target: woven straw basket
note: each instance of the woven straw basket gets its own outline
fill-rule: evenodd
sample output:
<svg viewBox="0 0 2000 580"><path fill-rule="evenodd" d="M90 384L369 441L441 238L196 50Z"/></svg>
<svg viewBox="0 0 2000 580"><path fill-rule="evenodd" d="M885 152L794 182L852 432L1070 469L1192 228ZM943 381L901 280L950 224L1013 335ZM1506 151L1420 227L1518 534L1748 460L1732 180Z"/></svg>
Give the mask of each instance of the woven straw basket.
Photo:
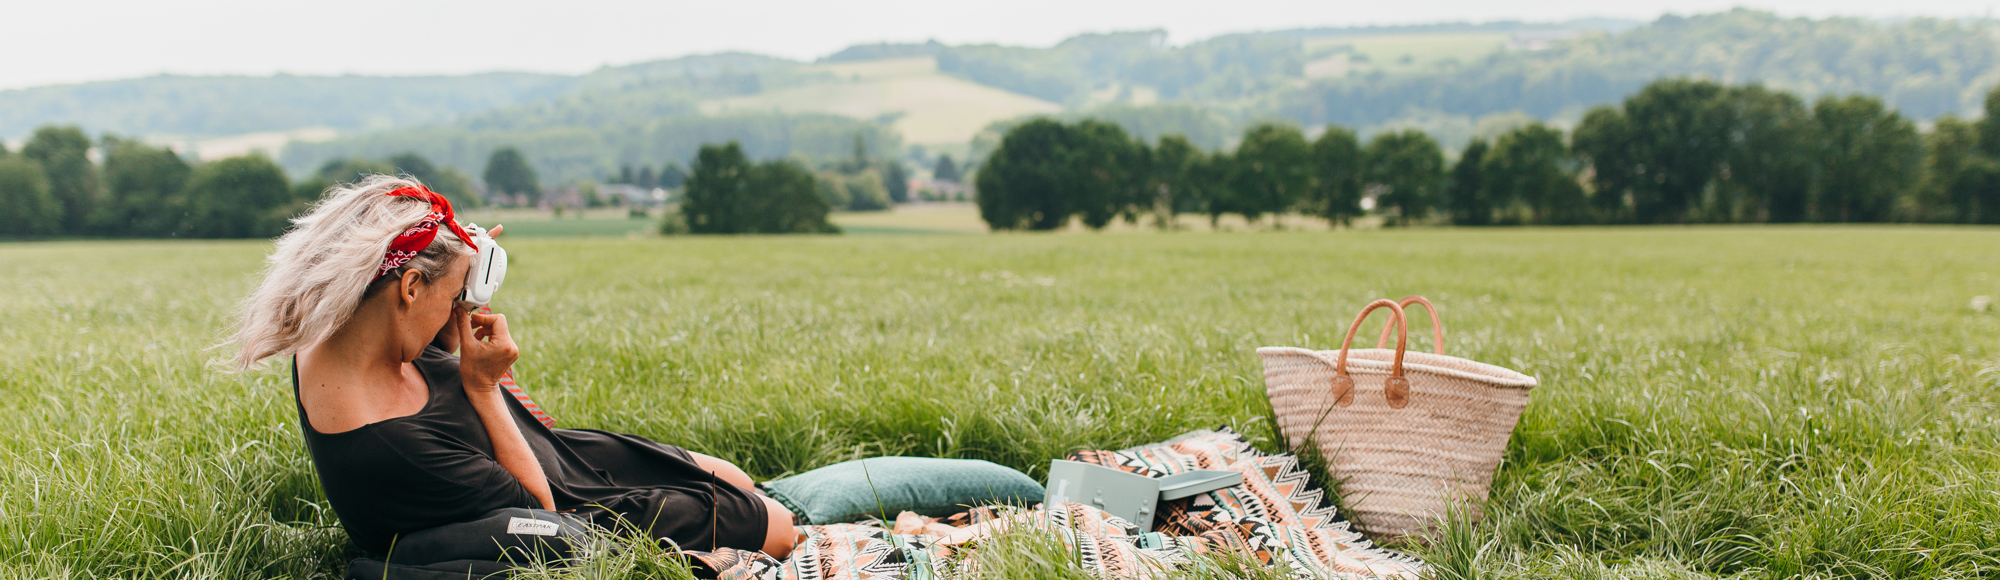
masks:
<svg viewBox="0 0 2000 580"><path fill-rule="evenodd" d="M1461 515L1476 520L1507 443L1537 381L1532 377L1501 367L1443 355L1443 329L1435 309L1426 299L1412 296L1400 303L1380 299L1364 308L1351 325L1340 351L1316 351L1288 346L1257 349L1264 362L1267 392L1283 435L1294 449L1311 440L1324 458L1355 523L1369 533L1422 540L1445 515ZM1421 302L1431 314L1437 354L1407 352L1407 325L1403 305ZM1375 349L1350 349L1353 338L1368 315L1377 308L1387 308L1392 316ZM1396 330L1396 349L1382 349L1392 327Z"/></svg>

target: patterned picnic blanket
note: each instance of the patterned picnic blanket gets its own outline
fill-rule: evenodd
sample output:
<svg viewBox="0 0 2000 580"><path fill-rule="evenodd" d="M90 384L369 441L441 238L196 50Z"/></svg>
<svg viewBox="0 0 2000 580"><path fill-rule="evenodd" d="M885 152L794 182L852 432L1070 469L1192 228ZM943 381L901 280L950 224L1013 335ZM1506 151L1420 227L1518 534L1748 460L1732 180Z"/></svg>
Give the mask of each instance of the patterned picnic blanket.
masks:
<svg viewBox="0 0 2000 580"><path fill-rule="evenodd" d="M1026 509L985 506L945 522L954 526L985 526L1045 533L1059 540L1086 571L1099 578L1153 578L1163 571L1214 561L1223 555L1259 566L1281 568L1296 578L1383 579L1416 580L1424 565L1413 557L1374 547L1340 518L1293 456L1263 454L1227 428L1214 431L1195 431L1165 442L1116 451L1083 451L1068 458L1158 478L1202 468L1234 470L1243 473L1243 484L1162 504L1153 530L1143 530L1090 506L1074 503ZM807 537L783 563L756 552L727 551L691 554L706 561L726 579L789 580L917 580L950 579L968 575L977 541L959 543L940 532L898 533L885 522L804 527Z"/></svg>

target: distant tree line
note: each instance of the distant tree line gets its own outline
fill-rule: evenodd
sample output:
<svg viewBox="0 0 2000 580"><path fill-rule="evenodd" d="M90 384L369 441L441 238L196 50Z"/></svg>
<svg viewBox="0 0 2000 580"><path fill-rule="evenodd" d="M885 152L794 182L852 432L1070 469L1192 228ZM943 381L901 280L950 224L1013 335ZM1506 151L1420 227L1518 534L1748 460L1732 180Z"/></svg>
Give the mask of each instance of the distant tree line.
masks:
<svg viewBox="0 0 2000 580"><path fill-rule="evenodd" d="M1249 128L1234 152L1206 152L1179 135L1164 136L1153 146L1132 138L1115 124L1088 119L1072 123L1040 118L1014 127L974 175L975 197L983 219L994 229L1048 230L1063 227L1076 217L1088 228L1101 228L1120 218L1135 224L1148 215L1158 224L1171 224L1179 214L1206 214L1212 222L1224 215L1239 215L1252 222L1296 211L1343 224L1364 214L1362 201L1367 194L1389 207L1398 223L1425 217L1443 187L1444 153L1434 140L1418 131L1385 133L1363 144L1348 130L1333 126L1311 141L1296 127L1271 122Z"/></svg>
<svg viewBox="0 0 2000 580"><path fill-rule="evenodd" d="M329 187L373 174L406 175L421 181L462 208L478 207L486 203L471 179L450 167L441 167L414 153L400 153L383 159L347 158L331 160L298 182L292 182L275 162L257 153L206 162L191 161L171 149L110 135L94 141L77 126L46 126L38 129L17 153L0 146L0 236L254 238L275 236ZM502 199L538 200L542 190L526 160L517 150L503 147L493 153L484 176L489 192Z"/></svg>
<svg viewBox="0 0 2000 580"><path fill-rule="evenodd" d="M1253 223L1268 215L1297 212L1344 224L1371 211L1389 224L1448 223L1463 225L1880 222L2000 223L2000 89L1988 94L1986 117L1973 123L1944 116L1929 135L1872 96L1825 97L1809 105L1795 95L1758 86L1729 86L1705 81L1675 79L1652 82L1619 105L1591 109L1570 134L1535 122L1487 140L1475 140L1451 163L1435 140L1414 130L1381 133L1363 143L1349 130L1331 125L1312 140L1293 125L1263 124L1251 127L1233 152L1207 152L1171 134L1150 145L1105 122L1036 120L1011 129L974 177L981 215L994 229L1054 229L1078 218L1085 227L1100 228L1120 217L1135 223L1147 214L1168 225L1176 214L1239 215Z"/></svg>
<svg viewBox="0 0 2000 580"><path fill-rule="evenodd" d="M257 238L275 236L328 188L374 174L405 175L417 179L465 209L492 203L537 206L545 192L530 162L517 148L501 147L492 152L483 171L483 191L469 177L415 153L400 153L383 159L345 158L332 160L294 184L272 160L256 154L196 163L167 148L108 135L95 142L78 127L40 128L18 153L0 147L0 236ZM662 228L671 233L838 233L826 217L833 210L878 210L908 199L907 176L901 162L870 157L865 136L856 135L851 156L814 171L796 158L753 163L738 142L702 147L685 175L670 161L661 176L644 167L631 178L659 185L682 180L683 202Z"/></svg>
<svg viewBox="0 0 2000 580"><path fill-rule="evenodd" d="M232 238L275 236L307 201L296 193L280 168L266 157L250 155L192 164L168 148L108 136L95 143L78 127L45 126L37 130L18 153L0 148L0 236L83 236ZM94 162L89 152L95 145L101 153L102 163Z"/></svg>
<svg viewBox="0 0 2000 580"><path fill-rule="evenodd" d="M324 142L294 142L287 145L280 161L300 174L331 159L359 157L376 158L413 150L443 166L460 167L469 173L489 163L492 151L512 147L525 156L538 176L548 184L604 180L632 165L635 173L648 160L682 160L683 167L702 145L738 140L748 156L761 159L795 156L811 159L841 159L849 153L853 136L862 133L874 151L896 151L902 148L899 135L889 125L827 114L738 113L709 116L664 113L647 108L648 94L620 100L563 101L546 106L503 109L451 125L425 126L348 135ZM562 118L587 115L604 123L566 125L554 124ZM515 124L498 123L502 119L515 119ZM553 118L530 123L536 116Z"/></svg>
<svg viewBox="0 0 2000 580"><path fill-rule="evenodd" d="M683 186L687 177L686 171L679 162L669 160L662 164L658 172L650 165L639 165L637 171L630 165L622 165L618 174L606 178L604 183L631 185L647 189L657 188L677 189Z"/></svg>

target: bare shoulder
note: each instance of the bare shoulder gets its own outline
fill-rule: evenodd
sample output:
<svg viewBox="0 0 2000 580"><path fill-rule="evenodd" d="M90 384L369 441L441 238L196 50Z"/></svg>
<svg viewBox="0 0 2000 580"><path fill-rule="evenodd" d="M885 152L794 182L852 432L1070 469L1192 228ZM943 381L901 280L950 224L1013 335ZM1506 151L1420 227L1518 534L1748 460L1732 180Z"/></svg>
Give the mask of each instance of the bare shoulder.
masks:
<svg viewBox="0 0 2000 580"><path fill-rule="evenodd" d="M416 414L424 409L429 390L421 373L412 365L405 363L397 374L379 373L371 375L347 365L337 364L301 353L297 364L299 400L311 430L327 435L347 433L371 424Z"/></svg>

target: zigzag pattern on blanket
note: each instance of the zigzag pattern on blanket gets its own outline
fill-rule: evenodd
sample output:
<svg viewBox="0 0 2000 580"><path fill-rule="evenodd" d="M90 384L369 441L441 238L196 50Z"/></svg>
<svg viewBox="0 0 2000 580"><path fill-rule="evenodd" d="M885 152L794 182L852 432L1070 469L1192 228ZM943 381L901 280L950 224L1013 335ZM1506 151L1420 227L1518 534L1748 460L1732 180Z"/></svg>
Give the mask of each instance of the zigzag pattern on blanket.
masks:
<svg viewBox="0 0 2000 580"><path fill-rule="evenodd" d="M1282 569L1297 578L1383 579L1414 580L1425 570L1421 561L1372 546L1338 516L1294 456L1262 454L1229 429L1193 432L1169 441L1117 451L1089 451L1072 454L1071 459L1158 477L1198 469L1230 469L1243 473L1243 485L1163 504L1154 531L1138 530L1129 522L1089 506L1072 503L1027 510L1002 506L981 507L948 522L958 526L1006 519L1008 528L1042 530L1068 545L1079 567L1095 578L1158 578L1162 571L1198 564L1204 557L1226 552L1245 557L1258 565ZM733 553L727 565L718 565L723 578L770 580L936 580L977 575L963 551L938 544L934 536L893 534L880 522L805 527L807 538L785 562Z"/></svg>
<svg viewBox="0 0 2000 580"><path fill-rule="evenodd" d="M1417 578L1424 564L1409 556L1374 547L1339 516L1334 507L1325 503L1322 491L1311 484L1310 475L1292 455L1265 455L1226 427L1213 431L1194 431L1161 443L1143 445L1113 452L1095 451L1074 453L1070 460L1093 463L1158 478L1199 469L1231 469L1245 474L1243 485L1200 495L1161 506L1155 531L1171 536L1198 537L1271 566L1281 562L1301 577Z"/></svg>

